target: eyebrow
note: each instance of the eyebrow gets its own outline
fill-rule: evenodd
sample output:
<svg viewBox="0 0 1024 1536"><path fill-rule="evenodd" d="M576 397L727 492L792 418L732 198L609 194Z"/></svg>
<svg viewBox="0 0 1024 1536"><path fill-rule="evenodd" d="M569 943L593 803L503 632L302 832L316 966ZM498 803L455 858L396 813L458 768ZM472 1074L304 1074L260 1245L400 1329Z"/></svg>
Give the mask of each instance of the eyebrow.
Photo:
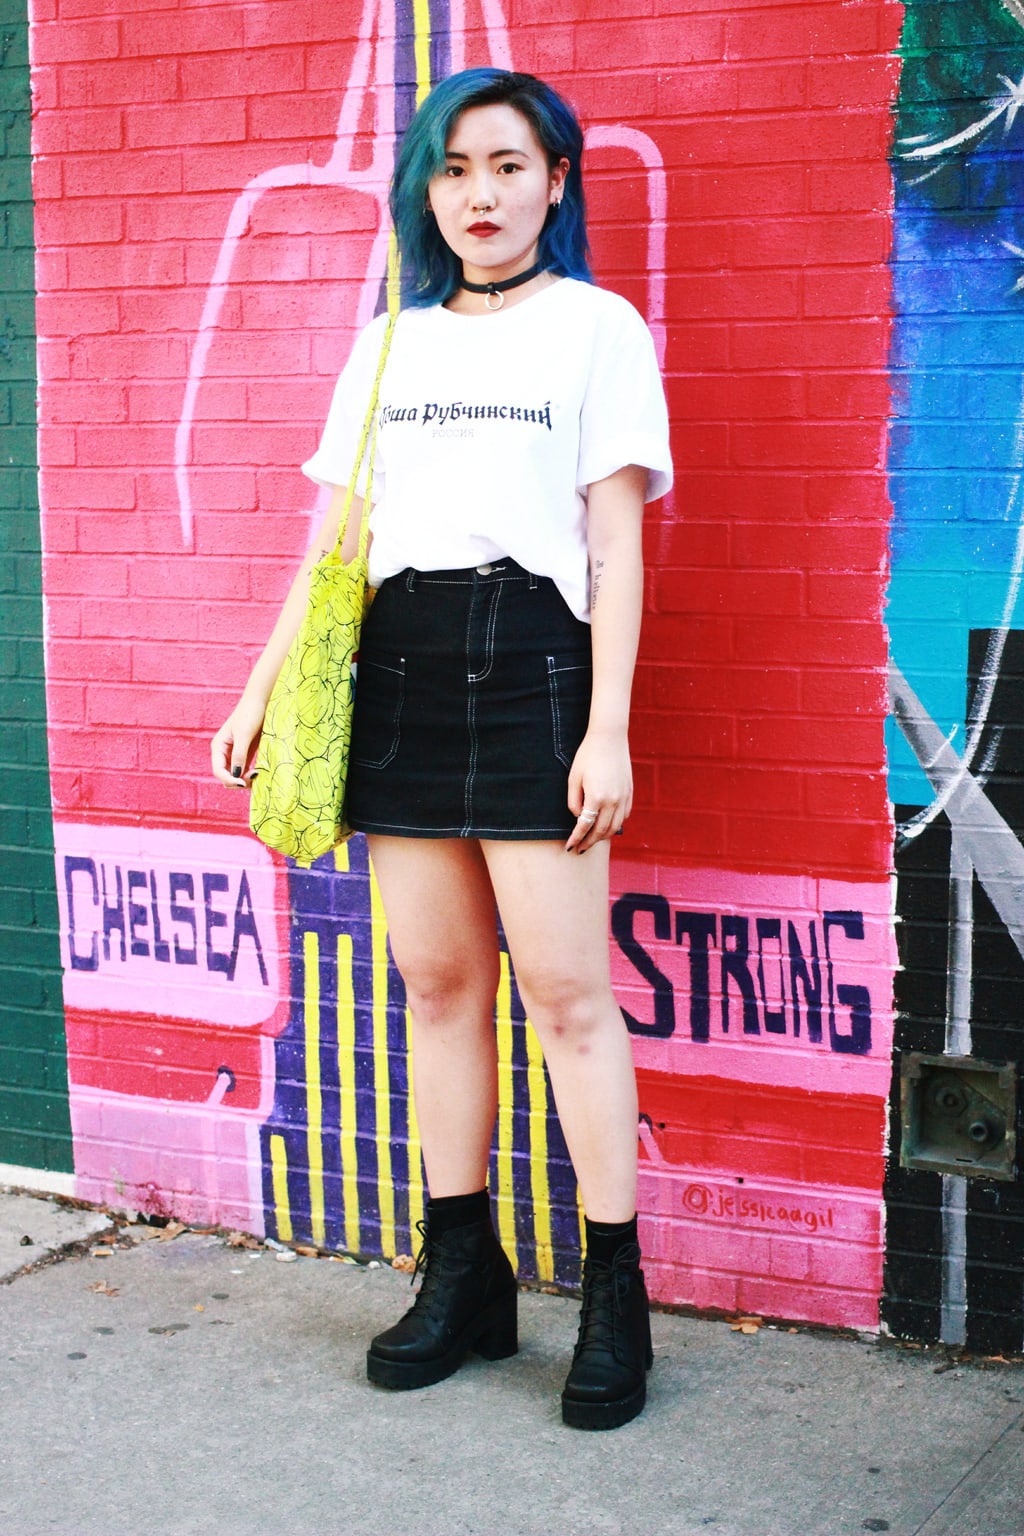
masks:
<svg viewBox="0 0 1024 1536"><path fill-rule="evenodd" d="M513 148L494 150L486 157L492 160L510 155L517 155L523 158L529 158L529 152L523 149ZM471 157L460 152L445 150L445 158L466 161Z"/></svg>

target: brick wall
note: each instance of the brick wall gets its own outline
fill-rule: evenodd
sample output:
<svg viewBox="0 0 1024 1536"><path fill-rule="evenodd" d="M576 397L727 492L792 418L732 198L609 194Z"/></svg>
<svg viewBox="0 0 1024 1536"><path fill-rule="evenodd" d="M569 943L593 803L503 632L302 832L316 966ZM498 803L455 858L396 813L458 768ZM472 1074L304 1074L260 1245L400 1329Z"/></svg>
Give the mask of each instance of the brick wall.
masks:
<svg viewBox="0 0 1024 1536"><path fill-rule="evenodd" d="M84 0L38 0L33 41L48 704L76 1171L81 1192L377 1253L408 1247L424 1189L407 1091L405 1000L388 958L379 900L359 842L305 875L263 855L242 831L238 801L208 779L206 746L269 626L316 509L296 466L311 448L354 331L377 307L383 263L382 201L392 150L426 74L491 61L544 72L574 99L586 124L595 267L645 313L663 350L679 476L676 496L649 516L647 609L633 720L639 804L612 870L615 980L633 1028L641 1080L644 1240L661 1300L872 1327L878 1322L883 1234L883 1156L892 1031L891 823L883 766L886 646L881 617L889 519L886 477L892 192L888 161L902 8L891 0L747 5L640 0L624 10L512 3L506 28L469 9L461 30L442 3L431 8L431 36L418 35L411 8L251 4L120 9ZM507 973L496 1015L504 1087L491 1177L503 1234L524 1273L571 1282L579 1256L577 1203L536 1046Z"/></svg>
<svg viewBox="0 0 1024 1536"><path fill-rule="evenodd" d="M20 1167L43 1171L43 1184L72 1167L60 963L55 896L43 670L39 522L36 471L35 339L28 32L23 6L4 0L0 13L0 130L3 134L0 255L0 583L0 959L0 1163L14 1179Z"/></svg>
<svg viewBox="0 0 1024 1536"><path fill-rule="evenodd" d="M1023 201L1017 110L1024 67L1024 22L1019 7L979 0L952 6L914 1L906 7L903 72L895 144L894 334L895 408L890 463L895 512L889 609L897 718L890 735L890 789L896 812L897 913L902 967L896 981L898 1051L954 1054L1024 1068L1024 923L1013 896L1024 877L1021 727L1022 616L1017 598L1024 549L1020 500ZM893 1156L888 1175L888 1252L883 1316L893 1330L995 1353L1024 1347L1024 1200L1019 1180L902 1167ZM897 1083L894 1087L890 1143L898 1150L903 1132Z"/></svg>

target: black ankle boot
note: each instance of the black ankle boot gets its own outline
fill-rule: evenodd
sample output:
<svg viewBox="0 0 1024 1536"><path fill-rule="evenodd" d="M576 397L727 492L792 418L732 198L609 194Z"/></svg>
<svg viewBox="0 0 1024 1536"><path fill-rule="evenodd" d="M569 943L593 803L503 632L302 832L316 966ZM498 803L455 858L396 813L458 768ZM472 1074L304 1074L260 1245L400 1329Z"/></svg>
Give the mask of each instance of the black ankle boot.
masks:
<svg viewBox="0 0 1024 1536"><path fill-rule="evenodd" d="M422 1285L410 1310L397 1324L372 1340L367 1353L367 1375L371 1382L394 1389L421 1388L440 1381L454 1373L470 1350L491 1361L506 1358L517 1353L517 1288L513 1269L488 1219L432 1236L429 1223L417 1223L424 1242L415 1269L423 1275Z"/></svg>
<svg viewBox="0 0 1024 1536"><path fill-rule="evenodd" d="M596 1430L617 1428L640 1414L646 1400L646 1372L653 1363L647 1294L637 1245L621 1249L610 1264L587 1258L584 1265L582 1312L573 1361L562 1396L563 1423L575 1428Z"/></svg>

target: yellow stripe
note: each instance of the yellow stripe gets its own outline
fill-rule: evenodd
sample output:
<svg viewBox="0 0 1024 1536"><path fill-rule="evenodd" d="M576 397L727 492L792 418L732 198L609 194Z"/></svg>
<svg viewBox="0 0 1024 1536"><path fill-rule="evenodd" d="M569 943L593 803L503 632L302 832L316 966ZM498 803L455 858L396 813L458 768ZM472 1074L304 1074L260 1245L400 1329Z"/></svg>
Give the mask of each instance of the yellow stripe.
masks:
<svg viewBox="0 0 1024 1536"><path fill-rule="evenodd" d="M290 1213L287 1177L287 1157L284 1139L280 1134L271 1134L269 1141L273 1190L278 1241L289 1243L293 1240L293 1231Z"/></svg>
<svg viewBox="0 0 1024 1536"><path fill-rule="evenodd" d="M382 901L376 878L371 868L371 907L374 1076L381 1250L388 1259L395 1257L395 1218L391 1147L390 1078L387 1042L387 996L388 978L387 933Z"/></svg>
<svg viewBox="0 0 1024 1536"><path fill-rule="evenodd" d="M414 1252L418 1241L416 1224L424 1218L424 1192L420 1136L414 1101L412 1074L412 1012L406 1008L406 1021L408 1090L408 1120L409 1208L410 1240Z"/></svg>
<svg viewBox="0 0 1024 1536"><path fill-rule="evenodd" d="M500 956L500 977L497 996L498 1100L498 1144L497 1161L498 1181L497 1202L499 1234L514 1269L518 1267L515 1236L515 1212L513 1174L513 1121L514 1091L512 1051L513 1043L511 1012L511 982L509 958L503 951Z"/></svg>
<svg viewBox="0 0 1024 1536"><path fill-rule="evenodd" d="M317 933L307 930L303 936L304 968L304 991L305 1057L307 1108L307 1136L310 1200L311 1230L313 1241L317 1246L323 1246L325 1241L322 1128L322 1093L319 1049L320 1043L320 1019L319 950Z"/></svg>
<svg viewBox="0 0 1024 1536"><path fill-rule="evenodd" d="M431 23L428 0L413 0L414 38L414 51L417 81L416 106L419 107L431 88L430 69L430 45Z"/></svg>
<svg viewBox="0 0 1024 1536"><path fill-rule="evenodd" d="M527 1075L529 1102L531 1192L532 1197L538 1280L551 1282L554 1276L547 1136L548 1095L541 1048L532 1026L527 1020L526 1037L528 1064Z"/></svg>
<svg viewBox="0 0 1024 1536"><path fill-rule="evenodd" d="M344 1246L351 1253L360 1252L360 1237L358 1172L355 1034L355 1006L353 976L353 942L350 935L339 934L337 942L337 1002L338 1070L340 1093L340 1153L344 1218Z"/></svg>
<svg viewBox="0 0 1024 1536"><path fill-rule="evenodd" d="M348 853L348 843L339 843L334 851L334 865L335 873L341 875L347 875L349 870Z"/></svg>

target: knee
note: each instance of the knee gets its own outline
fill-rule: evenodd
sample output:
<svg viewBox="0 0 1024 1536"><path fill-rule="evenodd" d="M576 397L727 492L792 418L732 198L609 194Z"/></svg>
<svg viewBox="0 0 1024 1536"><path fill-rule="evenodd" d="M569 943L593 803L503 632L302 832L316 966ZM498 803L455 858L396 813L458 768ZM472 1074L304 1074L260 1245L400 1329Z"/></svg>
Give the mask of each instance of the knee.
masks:
<svg viewBox="0 0 1024 1536"><path fill-rule="evenodd" d="M497 968L482 963L463 963L465 957L449 957L439 954L426 954L415 957L395 958L405 986L407 1003L417 1024L429 1026L443 1024L468 1012L490 1011L493 1005L498 983Z"/></svg>
<svg viewBox="0 0 1024 1536"><path fill-rule="evenodd" d="M551 1047L567 1047L585 1055L593 1039L606 1028L612 1015L621 1023L621 1015L610 992L593 990L580 984L579 978L553 975L519 985L527 1013L545 1050Z"/></svg>

